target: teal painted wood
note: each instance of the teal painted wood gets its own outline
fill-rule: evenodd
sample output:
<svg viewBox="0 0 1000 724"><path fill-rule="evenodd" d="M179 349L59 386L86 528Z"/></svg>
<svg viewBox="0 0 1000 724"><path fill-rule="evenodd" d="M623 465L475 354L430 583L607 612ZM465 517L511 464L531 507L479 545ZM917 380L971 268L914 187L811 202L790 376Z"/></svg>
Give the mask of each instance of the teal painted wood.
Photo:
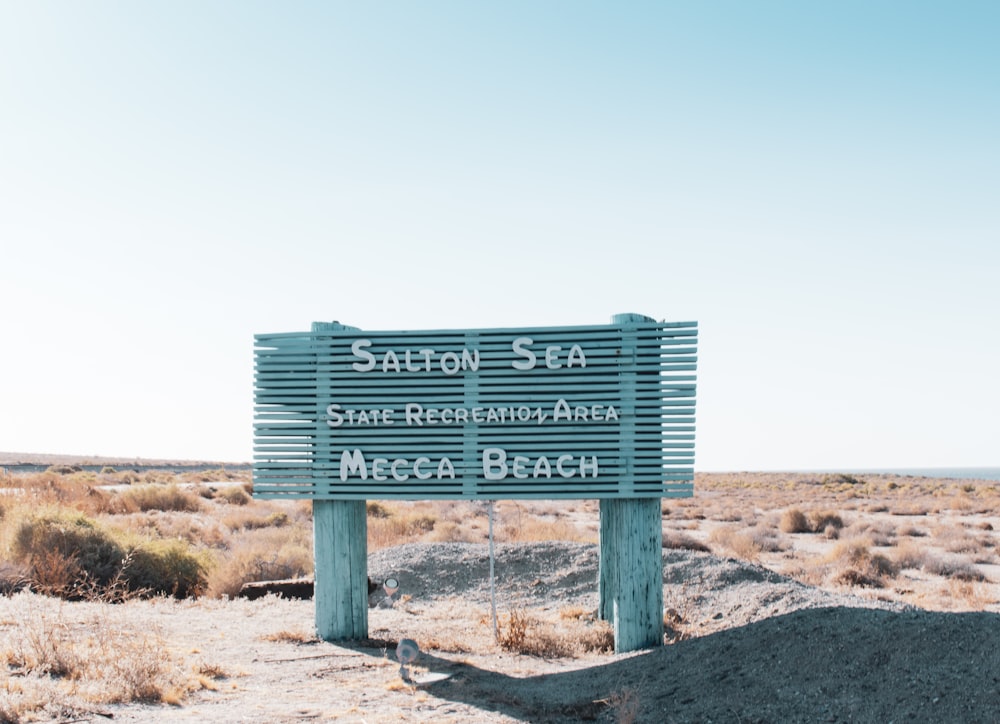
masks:
<svg viewBox="0 0 1000 724"><path fill-rule="evenodd" d="M315 499L313 503L314 566L314 593L316 635L325 640L352 640L368 638L367 559L367 526L366 505L364 500L329 500Z"/></svg>
<svg viewBox="0 0 1000 724"><path fill-rule="evenodd" d="M631 496L600 500L600 520L599 595L598 616L613 623L616 654L663 644L663 617L662 530L660 500L639 497L637 487L626 490ZM640 324L650 320L639 315L615 315L613 322L623 325Z"/></svg>
<svg viewBox="0 0 1000 724"><path fill-rule="evenodd" d="M368 637L367 560L367 514L365 500L327 500L319 498L313 500L314 563L314 597L316 630L319 637L326 640L356 640ZM341 329L340 323L313 323L313 333ZM323 472L304 467L314 477L319 476L319 481L313 481L311 491L323 483Z"/></svg>
<svg viewBox="0 0 1000 724"><path fill-rule="evenodd" d="M661 505L658 499L607 499L600 502L601 520L601 538L599 568L599 615L613 624L616 654L663 645L663 582Z"/></svg>
<svg viewBox="0 0 1000 724"><path fill-rule="evenodd" d="M515 329L392 331L364 331L327 327L307 332L255 336L255 496L279 498L357 499L363 490L376 490L379 497L421 499L432 486L435 494L462 497L534 497L536 488L556 497L672 496L689 494L693 471L695 375L698 325L692 322L631 321L627 324ZM422 479L431 470L433 480Z"/></svg>

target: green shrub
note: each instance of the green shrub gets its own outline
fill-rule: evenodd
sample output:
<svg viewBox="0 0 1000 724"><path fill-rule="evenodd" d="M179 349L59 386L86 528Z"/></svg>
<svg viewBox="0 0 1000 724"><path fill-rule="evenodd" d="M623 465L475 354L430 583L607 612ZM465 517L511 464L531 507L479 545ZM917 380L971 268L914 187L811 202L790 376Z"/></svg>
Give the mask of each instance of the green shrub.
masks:
<svg viewBox="0 0 1000 724"><path fill-rule="evenodd" d="M54 587L52 592L58 595L59 582L67 575L78 578L82 576L99 586L105 586L113 580L120 568L126 552L107 532L97 527L95 523L82 514L69 512L59 512L27 517L20 522L13 537L12 552L14 560L23 562L28 566L32 580Z"/></svg>
<svg viewBox="0 0 1000 724"><path fill-rule="evenodd" d="M62 511L29 516L21 520L13 536L12 551L14 561L23 563L34 586L42 592L69 599L92 598L119 600L130 595L170 594L180 598L199 594L205 586L209 560L182 540L157 540L131 539L122 533L102 528L82 514Z"/></svg>
<svg viewBox="0 0 1000 724"><path fill-rule="evenodd" d="M203 554L198 553L188 544L180 540L156 540L144 543L133 551L132 557L124 571L124 576L131 590L157 595L170 595L176 598L184 598L200 595L205 587L210 560Z"/></svg>

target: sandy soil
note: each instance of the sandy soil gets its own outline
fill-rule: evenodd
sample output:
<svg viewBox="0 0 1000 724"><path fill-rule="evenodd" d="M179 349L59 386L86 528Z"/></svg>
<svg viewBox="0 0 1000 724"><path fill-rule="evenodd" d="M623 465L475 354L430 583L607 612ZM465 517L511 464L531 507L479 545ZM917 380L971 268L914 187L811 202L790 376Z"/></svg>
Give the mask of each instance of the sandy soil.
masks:
<svg viewBox="0 0 1000 724"><path fill-rule="evenodd" d="M372 554L369 567L373 577L396 576L402 585L390 608L380 591L371 600L368 642L338 645L313 639L314 604L268 597L254 601L135 601L113 608L90 603L68 604L24 594L0 600L0 624L6 627L23 611L50 608L64 626L90 627L98 615L110 625L131 626L154 634L178 666L215 672L209 687L194 692L180 705L106 705L71 714L74 721L292 722L304 720L478 722L891 722L994 722L1000 711L1000 621L997 613L941 613L821 590L750 564L693 551L664 551L665 603L674 610L686 637L670 645L628 655L591 654L573 658L547 659L506 653L493 644L490 624L487 549L481 544L407 544ZM498 547L498 597L501 614L516 607L553 620L568 607L596 608L597 549L592 544L538 543ZM394 654L397 641L405 637L415 639L424 651L403 678Z"/></svg>

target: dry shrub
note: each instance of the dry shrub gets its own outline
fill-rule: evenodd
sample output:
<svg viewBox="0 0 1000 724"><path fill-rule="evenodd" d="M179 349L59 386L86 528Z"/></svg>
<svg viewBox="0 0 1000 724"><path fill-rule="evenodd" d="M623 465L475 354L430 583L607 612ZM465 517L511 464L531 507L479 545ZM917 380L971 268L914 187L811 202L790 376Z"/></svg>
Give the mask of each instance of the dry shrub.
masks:
<svg viewBox="0 0 1000 724"><path fill-rule="evenodd" d="M183 489L174 484L162 485L149 484L132 487L120 494L127 506L140 511L149 511L153 510L162 511L197 512L201 509L202 503L200 497L195 493L189 490Z"/></svg>
<svg viewBox="0 0 1000 724"><path fill-rule="evenodd" d="M482 542L486 537L486 533L472 526L446 521L435 526L433 531L421 538L428 542L449 542L472 543Z"/></svg>
<svg viewBox="0 0 1000 724"><path fill-rule="evenodd" d="M379 501L366 501L366 515L371 518L389 518L392 514L389 508Z"/></svg>
<svg viewBox="0 0 1000 724"><path fill-rule="evenodd" d="M145 595L166 594L182 597L198 595L204 586L205 576L209 563L207 557L182 540L144 540L130 537L122 531L106 529L81 514L62 511L49 511L23 518L16 527L12 547L13 560L23 562L28 569L33 586L47 594L72 599L119 600L128 593Z"/></svg>
<svg viewBox="0 0 1000 724"><path fill-rule="evenodd" d="M773 552L781 550L781 545L771 532L758 529L742 532L730 527L721 527L713 530L709 535L709 542L719 546L736 557L751 562L757 562L763 552Z"/></svg>
<svg viewBox="0 0 1000 724"><path fill-rule="evenodd" d="M0 561L0 596L9 596L27 587L30 582L30 570L27 566L9 561ZM4 721L0 718L0 722Z"/></svg>
<svg viewBox="0 0 1000 724"><path fill-rule="evenodd" d="M502 526L495 536L498 541L516 543L550 541L561 541L590 542L590 536L582 533L571 522L560 520L541 520L533 518L527 518L515 527L506 525Z"/></svg>
<svg viewBox="0 0 1000 724"><path fill-rule="evenodd" d="M673 531L663 531L662 547L665 549L680 550L689 550L703 552L711 552L709 546L696 539L691 536Z"/></svg>
<svg viewBox="0 0 1000 724"><path fill-rule="evenodd" d="M561 620L580 620L592 615L592 612L580 605L561 607L558 613Z"/></svg>
<svg viewBox="0 0 1000 724"><path fill-rule="evenodd" d="M126 607L116 608L114 623L106 619L106 611L84 612L75 619L68 618L66 609L53 607L51 601L30 593L20 593L9 601L13 623L6 632L4 647L0 652L10 672L21 682L17 690L5 690L11 700L6 705L8 718L0 721L36 720L41 709L32 693L33 685L43 681L54 684L43 689L58 701L70 694L92 703L159 702L178 701L191 683L155 633L130 623ZM60 721L75 708L66 701L60 701L62 713L57 717Z"/></svg>
<svg viewBox="0 0 1000 724"><path fill-rule="evenodd" d="M157 510L126 516L118 516L114 522L124 530L145 538L179 539L197 547L218 548L226 546L227 531L216 519L204 514L195 515L173 512L161 513Z"/></svg>
<svg viewBox="0 0 1000 724"><path fill-rule="evenodd" d="M779 524L779 530L785 533L803 533L810 532L811 530L807 517L799 508L791 508L783 511Z"/></svg>
<svg viewBox="0 0 1000 724"><path fill-rule="evenodd" d="M315 644L321 641L316 635L300 631L281 630L280 631L262 636L263 640L274 642L279 642L299 644Z"/></svg>
<svg viewBox="0 0 1000 724"><path fill-rule="evenodd" d="M312 573L313 563L310 532L296 525L283 528L270 528L248 531L232 538L230 550L216 554L216 565L207 573L205 595L211 597L237 597L243 583L301 577Z"/></svg>
<svg viewBox="0 0 1000 724"><path fill-rule="evenodd" d="M850 538L858 538L863 537L868 540L869 545L880 547L892 546L895 542L896 534L896 530L894 525L890 523L879 521L870 521L858 520L851 526L844 531Z"/></svg>
<svg viewBox="0 0 1000 724"><path fill-rule="evenodd" d="M608 698L599 702L606 705L613 713L615 724L633 724L638 721L640 709L639 690L631 687L616 691Z"/></svg>
<svg viewBox="0 0 1000 724"><path fill-rule="evenodd" d="M51 595L70 595L74 582L84 576L98 585L106 584L116 576L127 553L109 532L97 526L95 522L78 513L49 510L25 517L15 524L11 550L14 561L26 564L33 584L45 589Z"/></svg>
<svg viewBox="0 0 1000 724"><path fill-rule="evenodd" d="M960 580L950 580L948 587L949 595L954 600L963 602L972 610L983 610L990 605L996 603L996 599L990 595L988 587L980 582Z"/></svg>
<svg viewBox="0 0 1000 724"><path fill-rule="evenodd" d="M809 527L814 532L825 532L831 528L839 531L844 525L843 521L840 515L834 512L826 511L811 511L809 515Z"/></svg>
<svg viewBox="0 0 1000 724"><path fill-rule="evenodd" d="M882 554L872 553L870 539L852 539L836 544L828 555L827 560L838 566L830 577L834 584L879 588L886 586L886 578L895 575L898 570L894 562Z"/></svg>
<svg viewBox="0 0 1000 724"><path fill-rule="evenodd" d="M431 514L416 510L400 510L385 517L368 517L368 544L370 550L377 550L383 548L390 547L422 538L427 534L435 530L438 520Z"/></svg>
<svg viewBox="0 0 1000 724"><path fill-rule="evenodd" d="M926 572L955 580L973 582L983 582L987 580L985 575L970 560L959 556L940 556L932 555L927 557L922 569Z"/></svg>
<svg viewBox="0 0 1000 724"><path fill-rule="evenodd" d="M243 487L237 486L226 486L218 490L213 497L216 499L220 499L228 504L241 506L249 504L252 500L251 496L247 492Z"/></svg>
<svg viewBox="0 0 1000 724"><path fill-rule="evenodd" d="M231 531L249 531L267 528L280 528L291 522L288 513L282 510L272 510L258 506L248 506L223 516L222 521L223 525Z"/></svg>
<svg viewBox="0 0 1000 724"><path fill-rule="evenodd" d="M977 554L981 552L984 547L983 541L962 531L952 530L939 536L945 550L950 553L958 553Z"/></svg>
<svg viewBox="0 0 1000 724"><path fill-rule="evenodd" d="M597 620L590 624L585 626L582 631L575 635L584 652L597 653L613 653L615 648L614 633L613 625L606 621Z"/></svg>
<svg viewBox="0 0 1000 724"><path fill-rule="evenodd" d="M570 630L559 631L551 624L542 621L521 609L515 609L498 622L497 641L502 649L518 654L550 658L572 657L584 652L608 652L614 650L614 636L612 627L606 621L597 621L590 623L577 620Z"/></svg>
<svg viewBox="0 0 1000 724"><path fill-rule="evenodd" d="M923 547L910 542L906 542L897 546L892 554L896 564L899 569L908 569L919 570L923 568L928 558L929 554Z"/></svg>

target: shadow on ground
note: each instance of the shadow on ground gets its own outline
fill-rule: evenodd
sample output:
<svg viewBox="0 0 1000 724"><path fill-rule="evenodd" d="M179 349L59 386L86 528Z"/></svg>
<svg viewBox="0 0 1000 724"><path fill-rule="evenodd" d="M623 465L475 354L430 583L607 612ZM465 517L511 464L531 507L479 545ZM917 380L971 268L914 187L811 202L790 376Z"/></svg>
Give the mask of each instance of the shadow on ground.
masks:
<svg viewBox="0 0 1000 724"><path fill-rule="evenodd" d="M874 722L907 721L930 722L996 722L1000 708L1000 615L989 613L951 613L835 607L803 610L648 651L610 659L604 664L566 672L521 678L424 653L419 664L444 678L419 686L435 696L531 722L620 721L654 722ZM382 657L381 641L378 651L359 645L350 647Z"/></svg>

